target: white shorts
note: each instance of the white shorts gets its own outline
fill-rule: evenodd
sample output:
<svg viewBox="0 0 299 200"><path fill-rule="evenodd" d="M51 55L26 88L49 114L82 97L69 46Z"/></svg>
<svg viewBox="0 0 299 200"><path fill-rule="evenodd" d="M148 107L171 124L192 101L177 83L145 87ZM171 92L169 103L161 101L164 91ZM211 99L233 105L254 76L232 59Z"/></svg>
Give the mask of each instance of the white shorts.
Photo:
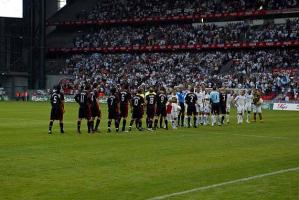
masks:
<svg viewBox="0 0 299 200"><path fill-rule="evenodd" d="M262 106L260 105L254 105L253 103L252 108L253 113L262 113Z"/></svg>
<svg viewBox="0 0 299 200"><path fill-rule="evenodd" d="M245 109L244 106L238 106L237 108L237 112L238 114L242 113L243 114Z"/></svg>
<svg viewBox="0 0 299 200"><path fill-rule="evenodd" d="M246 104L245 107L245 111L247 111L251 112L252 110L252 104Z"/></svg>

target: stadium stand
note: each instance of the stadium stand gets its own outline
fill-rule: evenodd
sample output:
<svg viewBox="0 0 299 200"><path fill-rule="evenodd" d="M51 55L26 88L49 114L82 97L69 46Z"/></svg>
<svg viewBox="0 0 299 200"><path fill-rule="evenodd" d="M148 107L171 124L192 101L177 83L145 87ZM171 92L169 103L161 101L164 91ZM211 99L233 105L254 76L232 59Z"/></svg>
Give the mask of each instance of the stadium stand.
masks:
<svg viewBox="0 0 299 200"><path fill-rule="evenodd" d="M158 1L154 0L146 1L111 1L102 0L98 1L90 1L80 8L79 1L73 5L72 14L67 13L74 18L64 18L63 13L49 20L49 25L58 25L55 31L48 36L49 58L48 71L65 75L69 77L61 81L67 93L74 93L81 84L88 82L99 82L103 93L108 94L111 86L127 82L134 88L142 86L172 86L180 84L205 84L208 88L215 84L232 88L260 88L268 100L286 95L295 98L298 88L297 78L299 65L298 57L299 31L298 18L289 17L289 13L284 16L283 11L293 9L297 12L299 6L297 0L267 1L207 1L203 0L189 1ZM228 15L220 19L207 21L203 20L189 22L175 16L204 15L214 17ZM279 16L272 16L258 20L246 19L246 13L267 15L267 11L278 10ZM148 24L132 23L119 26L113 22L122 22L132 18L136 20L144 18L155 23ZM162 23L164 18L173 17L166 23ZM233 19L231 13L243 12L243 14L236 14ZM163 18L147 18L159 16Z"/></svg>

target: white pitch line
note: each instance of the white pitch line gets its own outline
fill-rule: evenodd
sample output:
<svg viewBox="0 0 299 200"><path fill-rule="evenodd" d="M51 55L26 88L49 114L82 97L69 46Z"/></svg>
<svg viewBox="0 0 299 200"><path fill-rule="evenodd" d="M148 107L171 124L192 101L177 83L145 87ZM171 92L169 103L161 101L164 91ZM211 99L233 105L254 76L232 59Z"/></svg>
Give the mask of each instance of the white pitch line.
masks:
<svg viewBox="0 0 299 200"><path fill-rule="evenodd" d="M168 194L151 198L147 200L161 200L176 196L202 191L210 189L228 185L237 183L246 182L252 180L270 176L281 174L289 172L298 171L299 169L299 167L295 167L297 168L292 168L281 170L263 174L261 174L249 177L238 179L226 182L224 182L207 186L206 186L195 188L188 190L183 191L170 194Z"/></svg>

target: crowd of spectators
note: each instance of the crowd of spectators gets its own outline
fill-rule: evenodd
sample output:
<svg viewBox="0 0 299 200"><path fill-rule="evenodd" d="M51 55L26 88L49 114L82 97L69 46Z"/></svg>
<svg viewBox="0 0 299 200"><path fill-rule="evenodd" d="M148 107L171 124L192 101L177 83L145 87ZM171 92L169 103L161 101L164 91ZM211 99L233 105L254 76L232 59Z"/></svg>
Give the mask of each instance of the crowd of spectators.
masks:
<svg viewBox="0 0 299 200"><path fill-rule="evenodd" d="M269 10L273 10L298 7L298 0L162 0L136 0L132 1L126 0L99 0L91 11L87 11L83 10L77 16L78 19L119 19L139 17L156 16L173 16L190 15L208 13L229 13L241 11L255 10L262 9Z"/></svg>
<svg viewBox="0 0 299 200"><path fill-rule="evenodd" d="M63 80L63 87L69 91L73 92L83 84L97 82L101 87L103 93L108 94L110 87L123 83L129 83L132 89L142 86L156 86L173 87L180 84L186 85L193 84L203 84L210 88L214 84L231 88L236 88L240 89L247 88L259 88L266 94L298 91L298 84L295 79L297 75L284 72L273 73L273 69L299 69L299 53L298 49L278 49L276 50L238 51L224 52L220 51L193 53L159 53L137 54L100 54L96 53L88 56L82 54L78 55L74 55L66 60L64 69L60 72L70 78Z"/></svg>
<svg viewBox="0 0 299 200"><path fill-rule="evenodd" d="M123 47L135 45L163 45L194 44L219 44L239 42L271 42L282 41L299 40L299 19L297 18L291 20L287 19L285 23L279 24L274 24L272 21L258 26L252 26L246 22L229 23L225 25L216 25L215 23L203 24L175 24L151 26L135 26L96 28L89 33L82 34L82 35L75 38L73 42L75 47L117 47L121 46Z"/></svg>

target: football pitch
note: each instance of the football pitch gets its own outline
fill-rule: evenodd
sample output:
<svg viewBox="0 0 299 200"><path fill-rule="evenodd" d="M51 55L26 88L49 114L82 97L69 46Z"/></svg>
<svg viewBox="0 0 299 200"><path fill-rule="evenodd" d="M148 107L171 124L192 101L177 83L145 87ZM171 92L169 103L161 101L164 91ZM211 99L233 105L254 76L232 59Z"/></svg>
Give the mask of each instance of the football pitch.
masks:
<svg viewBox="0 0 299 200"><path fill-rule="evenodd" d="M176 200L195 199L214 200L249 199L294 200L299 199L299 112L277 111L264 111L265 123L256 123L237 125L235 112L231 116L231 124L220 127L183 128L178 130L159 130L154 133L133 131L129 133L107 133L107 108L102 105L101 133L91 135L87 134L85 122L82 123L82 135L76 134L77 104L66 104L65 123L65 134L60 134L58 122L54 124L52 136L47 134L50 104L44 103L0 102L0 199L33 200L37 199L60 200L128 200L167 199Z"/></svg>

